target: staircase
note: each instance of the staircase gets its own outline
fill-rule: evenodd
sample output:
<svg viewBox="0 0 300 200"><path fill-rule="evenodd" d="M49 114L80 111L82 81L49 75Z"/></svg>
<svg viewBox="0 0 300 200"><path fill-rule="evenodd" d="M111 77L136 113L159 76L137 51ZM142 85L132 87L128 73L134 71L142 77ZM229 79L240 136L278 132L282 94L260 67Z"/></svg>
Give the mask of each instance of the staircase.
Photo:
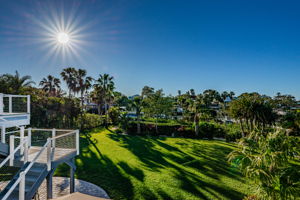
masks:
<svg viewBox="0 0 300 200"><path fill-rule="evenodd" d="M47 164L43 164L35 163L25 176L25 199L29 200L33 198L36 192L48 174L47 168ZM20 170L18 174L14 176L14 177L9 183L3 191L1 191L0 195L0 199L4 199L3 198L16 182L19 178L20 176L20 172L25 170L26 168L31 163L26 163ZM19 200L19 195L20 189L19 187L15 187L7 199L10 200Z"/></svg>
<svg viewBox="0 0 300 200"><path fill-rule="evenodd" d="M0 141L0 181L3 190L0 190L0 200L30 200L34 197L43 181L46 179L47 183L47 199L52 198L52 178L55 170L60 163L65 163L71 167L70 174L71 179L70 186L70 191L74 192L74 174L76 167L74 161L74 157L79 154L79 130L39 129L34 129L30 128L26 129L24 127L30 124L30 95L12 95L0 93L0 130L1 134ZM15 128L15 131L6 132L8 128ZM9 144L6 143L9 136ZM18 143L14 141L17 139Z"/></svg>
<svg viewBox="0 0 300 200"><path fill-rule="evenodd" d="M13 176L5 187L0 193L0 200L8 200L6 199L15 200L30 200L34 197L43 181L46 179L49 187L47 193L47 198L52 198L52 177L57 166L62 163L68 164L72 168L70 188L70 191L74 191L74 172L75 170L74 157L79 154L79 130L68 130L42 129L52 133L52 137L48 138L46 142L42 147L36 146L27 147L30 140L28 136L24 136L24 133L22 137L14 136L10 136L10 146L0 142L0 155L7 157L4 160L0 161L0 169L3 169L3 173L0 172L0 178L1 175L9 174L6 167L19 167L19 171ZM20 139L20 143L18 147L14 147L13 139ZM30 129L30 131L36 131L41 131L41 129ZM22 128L21 131L27 131Z"/></svg>

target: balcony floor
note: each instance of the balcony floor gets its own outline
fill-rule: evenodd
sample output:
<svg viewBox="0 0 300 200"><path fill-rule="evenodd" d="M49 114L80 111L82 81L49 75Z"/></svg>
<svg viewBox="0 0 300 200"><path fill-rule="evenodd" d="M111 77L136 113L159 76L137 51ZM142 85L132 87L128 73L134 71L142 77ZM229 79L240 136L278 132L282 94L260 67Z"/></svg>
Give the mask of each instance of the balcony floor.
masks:
<svg viewBox="0 0 300 200"><path fill-rule="evenodd" d="M54 148L51 157L53 162L59 161L63 161L66 158L72 157L76 156L76 149L58 148ZM40 151L42 147L31 146L29 149L28 161L31 162L36 156ZM47 149L45 149L41 154L37 160L36 162L41 163L47 163Z"/></svg>

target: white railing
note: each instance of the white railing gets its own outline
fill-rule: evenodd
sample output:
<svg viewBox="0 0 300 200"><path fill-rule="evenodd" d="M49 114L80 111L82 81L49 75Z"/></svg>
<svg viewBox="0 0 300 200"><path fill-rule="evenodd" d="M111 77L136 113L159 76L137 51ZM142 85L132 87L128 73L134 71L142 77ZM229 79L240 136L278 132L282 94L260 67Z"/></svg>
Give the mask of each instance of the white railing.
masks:
<svg viewBox="0 0 300 200"><path fill-rule="evenodd" d="M25 198L25 177L26 175L32 167L37 161L45 150L47 149L47 169L49 172L52 168L51 164L53 160L55 151L53 151L56 147L56 141L69 136L75 135L75 139L76 143L75 144L76 154L79 155L79 130L74 130L52 129L35 129L29 128L31 129L27 129L29 134L30 131L30 138L29 135L25 137L26 144L28 144L24 146L24 161L28 161L28 145L30 140L31 142L31 137L32 131L36 130L39 131L51 131L52 135L52 137L47 139L47 141L40 150L30 163L26 168L26 169L21 172L20 173L19 177L9 190L2 199L2 200L6 200L17 186L19 185L19 200L24 200ZM58 131L70 131L68 132L60 135L56 135L57 130ZM19 146L18 146L17 150L13 151L15 153L20 149L21 151L21 145ZM5 158L8 160L13 158L10 154L9 158ZM11 138L15 137L12 134Z"/></svg>
<svg viewBox="0 0 300 200"><path fill-rule="evenodd" d="M30 95L13 95L0 93L0 114L7 113L30 113ZM17 104L21 104L21 102L13 102L13 99L25 99L26 102L22 102L22 105L15 105ZM21 109L16 106L20 106L23 108ZM6 101L5 103L5 99L8 99L7 103ZM6 108L7 106L7 110Z"/></svg>
<svg viewBox="0 0 300 200"><path fill-rule="evenodd" d="M0 168L4 166L9 160L9 166L13 166L14 159L15 155L23 146L26 151L27 147L28 138L26 137L22 140L21 140L19 145L15 148L14 147L14 142L17 137L12 135L11 137L10 135L10 146L9 155L1 162L0 167ZM28 153L27 155L28 149L27 152L24 151L24 156L23 154L24 160L24 161L28 162Z"/></svg>

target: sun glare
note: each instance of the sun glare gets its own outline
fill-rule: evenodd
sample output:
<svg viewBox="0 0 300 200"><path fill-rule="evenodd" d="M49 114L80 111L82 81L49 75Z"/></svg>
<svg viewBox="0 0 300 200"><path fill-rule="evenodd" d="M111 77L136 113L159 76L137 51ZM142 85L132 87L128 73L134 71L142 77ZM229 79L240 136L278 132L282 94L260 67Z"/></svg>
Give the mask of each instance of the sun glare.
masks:
<svg viewBox="0 0 300 200"><path fill-rule="evenodd" d="M64 32L61 32L57 34L57 41L62 44L65 44L69 42L70 38L68 34Z"/></svg>

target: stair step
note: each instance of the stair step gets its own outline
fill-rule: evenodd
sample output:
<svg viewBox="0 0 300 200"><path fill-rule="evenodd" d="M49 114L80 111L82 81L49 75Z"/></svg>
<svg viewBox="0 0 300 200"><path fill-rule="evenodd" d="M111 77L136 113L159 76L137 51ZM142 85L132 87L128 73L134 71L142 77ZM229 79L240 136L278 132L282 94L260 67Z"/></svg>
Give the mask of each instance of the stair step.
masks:
<svg viewBox="0 0 300 200"><path fill-rule="evenodd" d="M38 166L40 167L35 166L31 168L28 172L28 174L32 175L33 174L39 174L43 172L46 168L45 166Z"/></svg>
<svg viewBox="0 0 300 200"><path fill-rule="evenodd" d="M37 181L35 180L37 180L39 176L37 176L26 174L25 180L27 181L25 182L33 182L33 183Z"/></svg>

